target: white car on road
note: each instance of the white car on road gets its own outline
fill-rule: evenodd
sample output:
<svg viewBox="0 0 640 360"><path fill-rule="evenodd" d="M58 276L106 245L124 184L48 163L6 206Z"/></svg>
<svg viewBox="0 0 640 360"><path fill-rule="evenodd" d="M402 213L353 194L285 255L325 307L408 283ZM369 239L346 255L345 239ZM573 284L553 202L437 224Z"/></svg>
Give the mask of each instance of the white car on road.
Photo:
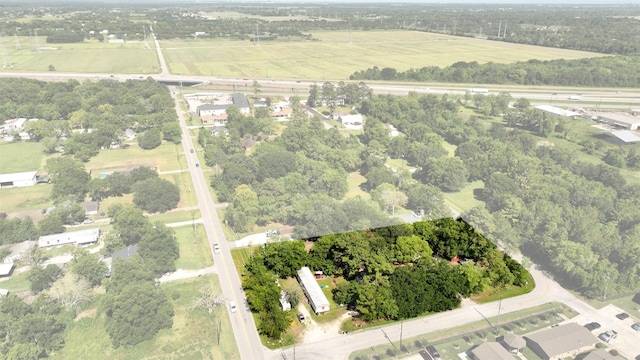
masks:
<svg viewBox="0 0 640 360"><path fill-rule="evenodd" d="M229 303L230 311L233 313L237 312L237 307L234 301L230 301Z"/></svg>
<svg viewBox="0 0 640 360"><path fill-rule="evenodd" d="M213 250L215 254L220 254L220 248L218 244L214 244L213 246Z"/></svg>

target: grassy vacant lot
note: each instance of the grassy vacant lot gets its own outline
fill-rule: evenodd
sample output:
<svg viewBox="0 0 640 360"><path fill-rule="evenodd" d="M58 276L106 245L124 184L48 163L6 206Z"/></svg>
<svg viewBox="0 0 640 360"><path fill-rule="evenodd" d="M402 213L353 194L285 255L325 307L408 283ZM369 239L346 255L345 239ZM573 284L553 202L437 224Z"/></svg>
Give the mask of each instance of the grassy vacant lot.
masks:
<svg viewBox="0 0 640 360"><path fill-rule="evenodd" d="M44 36L39 40L41 48L56 48L37 51L36 47L35 38L27 37L17 37L22 49L15 49L15 41L13 37L0 37L0 41L5 45L7 61L13 63L13 70L22 71L49 71L49 65L54 67L55 71L64 72L120 73L151 74L158 73L159 65L157 54L152 42L148 42L152 48L146 48L145 43L131 42L124 44L112 44L95 41L87 41L75 44L46 44Z"/></svg>
<svg viewBox="0 0 640 360"><path fill-rule="evenodd" d="M67 331L64 348L59 352L51 356L51 359L94 359L98 358L109 359L174 359L178 360L221 359L240 359L226 311L224 307L218 307L211 315L202 309L191 309L194 298L198 296L202 282L207 282L214 285L219 289L217 278L208 276L199 278L167 283L161 286L174 306L175 314L173 321L173 328L161 331L153 340L149 340L132 347L113 349L108 335L104 329L104 319L100 316L83 318L70 325ZM220 345L217 342L217 332L218 320L221 325Z"/></svg>
<svg viewBox="0 0 640 360"><path fill-rule="evenodd" d="M505 63L533 59L545 60L562 58L567 59L601 56L595 53L523 45L469 38L457 37L422 32L397 30L393 31L352 31L350 44L348 31L314 31L313 36L321 41L262 42L257 46L248 41L226 40L175 40L162 42L163 53L172 72L193 75L216 75L238 77L271 77L345 79L355 71L375 66L384 67L393 67L401 71L414 67L450 65L458 61L469 61Z"/></svg>
<svg viewBox="0 0 640 360"><path fill-rule="evenodd" d="M160 177L175 184L179 187L180 191L180 199L178 207L189 207L197 205L197 200L195 192L193 188L191 176L187 171L182 173L175 173L160 175Z"/></svg>
<svg viewBox="0 0 640 360"><path fill-rule="evenodd" d="M158 214L154 214L149 216L149 220L153 222L159 221L166 224L180 222L196 220L200 218L201 214L199 210L186 210L182 211L178 209L178 210L170 212Z"/></svg>
<svg viewBox="0 0 640 360"><path fill-rule="evenodd" d="M479 189L483 189L484 185L482 181L478 180L473 182L468 183L463 189L457 192L449 193L444 193L444 199L446 204L461 213L465 212L476 206L482 205L482 202L476 199L474 195L474 191Z"/></svg>
<svg viewBox="0 0 640 360"><path fill-rule="evenodd" d="M42 150L42 145L35 142L30 142L20 141L10 143L0 142L0 174L31 171L43 170L45 159L45 155Z"/></svg>
<svg viewBox="0 0 640 360"><path fill-rule="evenodd" d="M34 186L7 188L0 189L0 212L7 212L7 213L26 210L38 210L45 209L53 204L49 197L53 185L43 184Z"/></svg>
<svg viewBox="0 0 640 360"><path fill-rule="evenodd" d="M17 274L19 273L14 273L10 278L6 280L0 281L0 288L8 290L13 293L17 293L30 290L30 282L28 279L28 271Z"/></svg>
<svg viewBox="0 0 640 360"><path fill-rule="evenodd" d="M358 172L353 172L348 174L347 179L348 187L348 191L345 195L344 199L355 198L353 197L359 196L363 199L367 200L370 199L370 194L364 191L360 187L360 185L366 182L366 178Z"/></svg>
<svg viewBox="0 0 640 360"><path fill-rule="evenodd" d="M186 163L183 158L181 147L172 143L164 142L161 146L152 150L144 150L134 145L126 149L117 149L101 151L97 156L92 158L85 166L88 171L94 169L98 172L92 174L93 177L98 176L100 171L98 169L106 167L125 167L131 165L142 164L155 164L159 172L181 170L181 163L186 169Z"/></svg>
<svg viewBox="0 0 640 360"><path fill-rule="evenodd" d="M211 251L208 246L208 242L206 239L204 228L202 225L195 225L195 232L193 226L185 226L174 228L178 241L180 256L176 263L176 269L195 270L204 268L213 265Z"/></svg>

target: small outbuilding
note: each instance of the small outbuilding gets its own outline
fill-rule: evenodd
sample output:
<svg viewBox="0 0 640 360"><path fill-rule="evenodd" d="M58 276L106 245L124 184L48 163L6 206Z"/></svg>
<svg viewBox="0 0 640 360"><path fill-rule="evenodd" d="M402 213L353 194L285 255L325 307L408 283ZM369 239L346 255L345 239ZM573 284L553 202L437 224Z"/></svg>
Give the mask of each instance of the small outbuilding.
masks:
<svg viewBox="0 0 640 360"><path fill-rule="evenodd" d="M10 277L15 267L15 264L13 263L0 263L0 277Z"/></svg>
<svg viewBox="0 0 640 360"><path fill-rule="evenodd" d="M526 347L526 340L522 336L514 334L505 334L499 342L509 351L515 354L521 353L519 352Z"/></svg>
<svg viewBox="0 0 640 360"><path fill-rule="evenodd" d="M301 287L307 298L312 308L316 314L324 313L330 310L330 303L317 282L311 270L307 267L302 267L298 272L298 277Z"/></svg>
<svg viewBox="0 0 640 360"><path fill-rule="evenodd" d="M96 201L90 201L88 202L83 202L82 205L85 215L97 215L99 211L99 207L100 203Z"/></svg>

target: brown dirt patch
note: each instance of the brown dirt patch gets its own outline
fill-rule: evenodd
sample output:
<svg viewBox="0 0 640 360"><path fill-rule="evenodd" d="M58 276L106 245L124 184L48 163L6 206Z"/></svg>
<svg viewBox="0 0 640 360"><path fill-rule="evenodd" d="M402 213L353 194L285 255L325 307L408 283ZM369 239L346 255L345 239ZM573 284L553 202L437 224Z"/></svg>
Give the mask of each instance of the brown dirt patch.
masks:
<svg viewBox="0 0 640 360"><path fill-rule="evenodd" d="M43 216L43 214L41 210L24 210L22 211L12 212L7 214L7 218L21 218L30 217L33 221L34 223L38 223L41 219Z"/></svg>
<svg viewBox="0 0 640 360"><path fill-rule="evenodd" d="M77 321L83 318L90 317L95 317L95 316L97 312L97 308L92 308L94 309L89 309L78 313L74 319L74 321Z"/></svg>

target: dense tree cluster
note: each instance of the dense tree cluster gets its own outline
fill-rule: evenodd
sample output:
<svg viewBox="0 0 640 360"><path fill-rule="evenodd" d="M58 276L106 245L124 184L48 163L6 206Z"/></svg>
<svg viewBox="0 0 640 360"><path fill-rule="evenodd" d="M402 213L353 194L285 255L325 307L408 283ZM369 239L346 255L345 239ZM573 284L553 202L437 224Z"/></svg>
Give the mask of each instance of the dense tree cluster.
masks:
<svg viewBox="0 0 640 360"><path fill-rule="evenodd" d="M20 218L13 218L9 219L5 213L0 214L0 244L11 244L34 239L40 236L37 228L30 217Z"/></svg>
<svg viewBox="0 0 640 360"><path fill-rule="evenodd" d="M46 43L79 43L84 41L84 37L82 34L71 32L55 32L47 36Z"/></svg>
<svg viewBox="0 0 640 360"><path fill-rule="evenodd" d="M162 329L171 328L173 321L174 310L165 293L154 284L154 274L139 257L134 257L128 260L117 259L112 266L112 276L107 286L106 294L102 300L102 310L106 316L105 329L109 335L114 347L135 345L143 341L151 339Z"/></svg>
<svg viewBox="0 0 640 360"><path fill-rule="evenodd" d="M150 78L144 81L130 80L123 83L109 80L102 80L95 82L87 81L83 83L73 80L66 82L44 82L28 79L0 79L0 117L5 119L16 118L36 118L41 120L30 122L26 129L32 135L34 140L43 142L45 152L50 153L61 151L85 162L97 154L102 149L108 149L114 144L122 144L124 129L131 128L140 131L148 130L142 137L145 141L140 144L145 148L156 148L162 139L160 130L167 129L170 139L175 140L173 134L176 128L166 127L166 123L177 123L173 101L166 87ZM80 132L72 130L86 130Z"/></svg>
<svg viewBox="0 0 640 360"><path fill-rule="evenodd" d="M174 231L161 222L151 223L140 209L133 205L122 205L118 204L109 208L109 215L112 219L113 225L113 230L108 242L105 238L105 246L108 247L110 252L117 250L121 247L138 244L138 253L152 274L158 277L168 272L175 271L175 262L179 257L179 250L176 237Z"/></svg>
<svg viewBox="0 0 640 360"><path fill-rule="evenodd" d="M490 62L485 64L480 64L474 61L470 62L461 61L442 68L435 66L424 67L417 69L412 68L405 71L398 71L393 68L380 68L376 66L365 70L357 71L349 77L353 80L392 80L432 82L498 84L541 85L598 87L640 87L640 80L633 69L637 69L640 65L640 56L616 56L614 57L601 57L572 60L548 60L544 61L532 60L510 64L498 64Z"/></svg>
<svg viewBox="0 0 640 360"><path fill-rule="evenodd" d="M252 309L258 313L269 309L263 303L267 298L277 307L279 298L277 285L271 285L275 276L283 278L294 276L301 266L309 266L315 271L321 270L328 275L343 277L346 281L340 283L334 292L334 301L358 310L364 320L411 318L429 312L439 312L458 307L463 296L480 293L489 289L512 285L521 286L526 284L528 277L526 270L499 250L489 241L463 221L445 218L439 220L391 226L369 230L348 232L317 238L308 254L302 241L294 241L270 244L261 248L252 257L247 266L248 273L244 285L252 285L247 291ZM465 263L461 265L447 261L453 258L466 259ZM256 281L263 278L262 287L254 286Z"/></svg>
<svg viewBox="0 0 640 360"><path fill-rule="evenodd" d="M0 297L0 357L4 359L18 359L33 360L44 358L64 345L64 340L66 328L66 323L62 308L52 299L44 295L40 295L30 304L25 303L23 299L13 294L6 296Z"/></svg>
<svg viewBox="0 0 640 360"><path fill-rule="evenodd" d="M462 216L489 238L497 242L516 248L553 271L559 279L588 296L601 295L609 275L608 288L610 293L625 292L640 287L639 249L634 240L640 228L640 208L630 200L639 196L636 185L628 183L617 168L607 165L604 161L620 166L620 158L635 164L636 151L631 148L622 150L596 137L583 137L577 148L592 154L601 154L604 162L595 164L579 160L572 149L540 145L540 137L556 136L574 141L570 129L560 120L543 115L538 111L530 110L526 101L518 100L512 109L491 110L503 102L501 98L508 99L506 95L484 96L486 104L470 97L465 102L474 109L485 108L486 113L503 113L505 124L489 124L474 116L464 119L440 109L447 99L412 94L406 97L376 96L363 107L368 116L367 126L372 124L371 118L393 125L409 137L413 122L431 136L438 136L456 146L454 161L462 162L468 181L483 180L484 189L476 194L477 199L484 201L484 205ZM413 176L437 186L434 171L425 172L438 156L432 156L420 164ZM403 153L403 148L387 145L381 152L388 151L391 157ZM441 104L436 107L424 107L428 103ZM390 176L380 169L385 179ZM455 181L452 172L448 181Z"/></svg>

